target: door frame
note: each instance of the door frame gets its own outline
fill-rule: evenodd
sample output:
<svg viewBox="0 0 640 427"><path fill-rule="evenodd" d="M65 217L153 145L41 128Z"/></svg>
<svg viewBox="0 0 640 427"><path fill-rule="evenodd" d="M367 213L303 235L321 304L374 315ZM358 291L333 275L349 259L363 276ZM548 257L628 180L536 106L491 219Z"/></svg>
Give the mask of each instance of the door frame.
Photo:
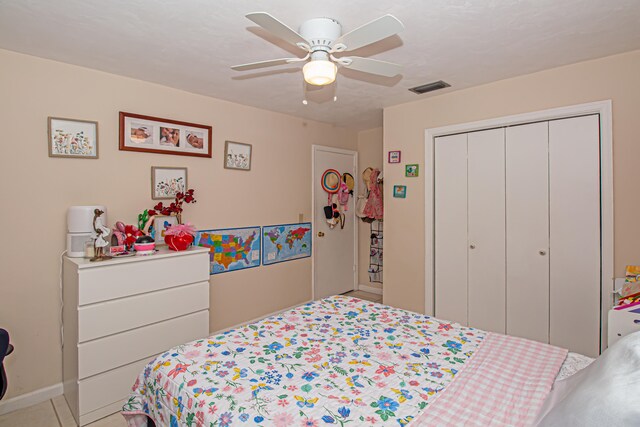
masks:
<svg viewBox="0 0 640 427"><path fill-rule="evenodd" d="M315 200L317 184L315 181L315 161L316 153L320 151L335 153L340 154L353 155L354 163L354 169L357 175L358 169L358 152L356 151L332 147L312 144L311 163L311 218L313 234L312 235L312 275L311 288L312 300L316 301L315 280L315 261L316 253L315 253L317 233L316 231L315 216L316 211ZM359 192L359 185L358 180L354 175L353 204L352 209L345 214L345 221L349 216L354 221L354 230L353 241L354 247L353 286L353 290L357 290L359 269L358 268L358 249L359 244L358 229L358 223L356 223L355 208L355 198Z"/></svg>
<svg viewBox="0 0 640 427"><path fill-rule="evenodd" d="M441 127L425 129L425 282L425 314L434 315L435 306L434 259L434 211L435 205L434 157L435 137L484 130L494 128L594 114L600 114L600 173L601 195L601 289L600 352L607 348L608 311L613 307L614 275L614 227L612 126L612 100L604 100L595 102L575 105L472 122Z"/></svg>

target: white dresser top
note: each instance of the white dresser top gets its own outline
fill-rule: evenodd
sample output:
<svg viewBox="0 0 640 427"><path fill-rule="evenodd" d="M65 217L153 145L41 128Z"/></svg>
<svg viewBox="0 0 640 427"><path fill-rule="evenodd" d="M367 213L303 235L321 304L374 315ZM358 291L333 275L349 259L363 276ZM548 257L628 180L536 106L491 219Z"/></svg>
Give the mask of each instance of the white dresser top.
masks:
<svg viewBox="0 0 640 427"><path fill-rule="evenodd" d="M191 255L195 253L208 253L210 248L198 247L193 246L184 251L173 251L162 245L154 255L139 256L115 257L110 260L96 262L92 262L87 258L75 258L65 257L71 262L77 265L78 269L92 268L99 267L104 267L113 265L153 260L179 256Z"/></svg>

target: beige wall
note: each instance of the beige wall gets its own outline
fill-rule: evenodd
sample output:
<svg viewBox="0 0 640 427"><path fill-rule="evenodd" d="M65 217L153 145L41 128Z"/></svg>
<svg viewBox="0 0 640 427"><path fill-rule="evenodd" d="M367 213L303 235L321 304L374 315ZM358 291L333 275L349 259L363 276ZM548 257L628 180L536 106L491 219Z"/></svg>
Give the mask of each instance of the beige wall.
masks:
<svg viewBox="0 0 640 427"><path fill-rule="evenodd" d="M424 204L424 134L425 129L602 100L611 99L613 112L615 262L614 267L617 278L623 275L625 264L636 264L640 262L640 229L637 225L639 207L638 196L640 147L638 121L640 113L640 50L628 53L557 68L387 108L384 111L384 151L402 150L402 163L420 163L422 177L418 180L404 178L403 166L385 164L385 226L388 231L385 236L384 302L388 304L420 312L424 310ZM406 199L391 198L393 184L404 184L408 186Z"/></svg>
<svg viewBox="0 0 640 427"><path fill-rule="evenodd" d="M107 206L109 223L120 220L135 224L138 213L154 204L150 197L150 166L188 166L189 185L196 189L198 204L186 206L184 217L202 229L297 222L300 212L306 221L311 219L311 199L309 189L312 144L331 145L348 149L357 149L357 132L185 92L153 84L74 66L0 50L0 116L4 149L0 157L3 203L1 218L4 240L0 250L0 326L9 330L17 351L6 360L10 384L8 398L61 382L61 357L59 327L59 256L65 247L66 209L70 205L103 204ZM214 276L211 280L211 330L217 330L311 299L311 263L307 259ZM118 114L123 111L213 125L213 159L118 151ZM100 160L49 158L47 152L47 115L99 121ZM253 144L253 162L251 172L223 170L222 156L225 139Z"/></svg>
<svg viewBox="0 0 640 427"><path fill-rule="evenodd" d="M368 167L382 169L383 135L383 128L375 128L367 130L358 133L358 174L355 178L358 182L361 194L365 192L365 187L361 177L364 170ZM369 282L368 268L369 264L370 238L370 224L362 221L358 219L359 227L359 276L359 284L361 284L375 288L382 289L382 283Z"/></svg>

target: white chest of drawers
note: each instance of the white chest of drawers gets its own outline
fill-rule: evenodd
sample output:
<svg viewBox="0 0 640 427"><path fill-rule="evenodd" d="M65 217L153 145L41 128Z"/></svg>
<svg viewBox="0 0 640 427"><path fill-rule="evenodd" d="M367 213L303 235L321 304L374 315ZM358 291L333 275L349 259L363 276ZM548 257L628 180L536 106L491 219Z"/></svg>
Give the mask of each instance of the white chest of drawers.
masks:
<svg viewBox="0 0 640 427"><path fill-rule="evenodd" d="M65 258L63 266L63 289L64 295L63 318L64 332L63 365L64 394L76 421L81 426L120 410L139 372L156 355L173 346L207 336L209 332L209 257L207 248L193 248L182 252L174 252L164 249L152 256L123 258L100 262L92 262L79 258Z"/></svg>
<svg viewBox="0 0 640 427"><path fill-rule="evenodd" d="M640 304L626 309L618 310L611 309L609 312L608 323L608 346L612 345L624 336L640 330Z"/></svg>

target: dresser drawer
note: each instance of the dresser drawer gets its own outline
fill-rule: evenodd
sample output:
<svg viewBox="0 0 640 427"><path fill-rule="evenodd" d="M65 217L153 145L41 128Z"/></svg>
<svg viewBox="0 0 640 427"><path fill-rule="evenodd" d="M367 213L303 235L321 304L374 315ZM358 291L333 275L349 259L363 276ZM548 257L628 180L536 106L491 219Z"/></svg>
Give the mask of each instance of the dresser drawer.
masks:
<svg viewBox="0 0 640 427"><path fill-rule="evenodd" d="M84 306L79 308L78 313L79 342L84 342L165 320L207 309L209 308L209 282L207 281L133 296Z"/></svg>
<svg viewBox="0 0 640 427"><path fill-rule="evenodd" d="M78 300L80 306L172 287L179 285L209 281L209 255L205 252L186 254L169 258L149 259L138 262L120 263L79 270L80 282Z"/></svg>
<svg viewBox="0 0 640 427"><path fill-rule="evenodd" d="M96 374L160 353L174 346L200 338L204 338L209 335L209 310L202 311L117 334L84 343L78 345L78 379L83 379Z"/></svg>
<svg viewBox="0 0 640 427"><path fill-rule="evenodd" d="M79 414L83 415L119 401L123 406L127 396L128 396L137 377L143 369L155 356L153 356L89 378L79 381Z"/></svg>
<svg viewBox="0 0 640 427"><path fill-rule="evenodd" d="M640 313L636 313L626 310L610 310L608 320L608 345L610 346L623 337L629 334L640 330ZM640 309L640 306L635 306L631 309Z"/></svg>

